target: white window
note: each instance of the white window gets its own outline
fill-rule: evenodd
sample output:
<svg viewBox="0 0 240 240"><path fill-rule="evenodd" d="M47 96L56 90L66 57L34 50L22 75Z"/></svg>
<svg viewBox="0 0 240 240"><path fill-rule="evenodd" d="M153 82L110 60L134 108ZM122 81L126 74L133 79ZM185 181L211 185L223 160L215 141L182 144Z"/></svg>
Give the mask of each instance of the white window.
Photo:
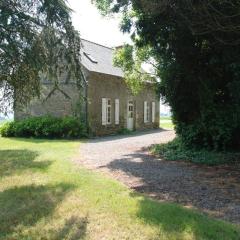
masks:
<svg viewBox="0 0 240 240"><path fill-rule="evenodd" d="M109 99L107 99L107 111L106 109L107 117L107 124L111 124L111 100Z"/></svg>
<svg viewBox="0 0 240 240"><path fill-rule="evenodd" d="M146 101L144 101L144 123L146 123L150 121L150 106L148 102Z"/></svg>
<svg viewBox="0 0 240 240"><path fill-rule="evenodd" d="M144 123L148 122L147 121L147 103L148 102L144 101Z"/></svg>
<svg viewBox="0 0 240 240"><path fill-rule="evenodd" d="M107 108L107 99L106 98L102 98L102 125L106 125L107 121L107 110L106 112Z"/></svg>
<svg viewBox="0 0 240 240"><path fill-rule="evenodd" d="M112 124L111 123L111 99L106 98L102 98L102 125Z"/></svg>
<svg viewBox="0 0 240 240"><path fill-rule="evenodd" d="M147 103L147 122L150 122L150 105L151 104Z"/></svg>
<svg viewBox="0 0 240 240"><path fill-rule="evenodd" d="M133 119L134 117L134 102L133 101L129 101L128 106L128 118Z"/></svg>
<svg viewBox="0 0 240 240"><path fill-rule="evenodd" d="M118 125L119 123L119 99L115 99L115 124Z"/></svg>
<svg viewBox="0 0 240 240"><path fill-rule="evenodd" d="M152 102L152 123L156 122L155 121L155 113L156 115L155 110L156 106L155 108L155 102Z"/></svg>

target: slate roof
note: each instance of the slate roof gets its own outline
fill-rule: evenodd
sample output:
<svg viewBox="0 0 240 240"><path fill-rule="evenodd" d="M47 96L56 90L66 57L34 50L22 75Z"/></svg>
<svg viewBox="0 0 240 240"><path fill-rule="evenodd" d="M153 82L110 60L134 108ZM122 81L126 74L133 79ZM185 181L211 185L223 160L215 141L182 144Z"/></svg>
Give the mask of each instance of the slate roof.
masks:
<svg viewBox="0 0 240 240"><path fill-rule="evenodd" d="M95 72L112 75L115 76L122 77L124 76L123 72L120 68L116 67L113 66L113 55L114 49L109 47L104 46L84 39L81 39L82 44L81 55L81 60L82 64L86 69L90 71Z"/></svg>

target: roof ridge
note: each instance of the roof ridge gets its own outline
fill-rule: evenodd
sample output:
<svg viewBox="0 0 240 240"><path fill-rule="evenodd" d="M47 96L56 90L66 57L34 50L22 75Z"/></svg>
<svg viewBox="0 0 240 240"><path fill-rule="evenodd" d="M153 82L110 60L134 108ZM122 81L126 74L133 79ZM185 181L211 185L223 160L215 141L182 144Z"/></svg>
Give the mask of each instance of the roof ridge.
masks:
<svg viewBox="0 0 240 240"><path fill-rule="evenodd" d="M113 50L115 49L113 47L109 47L95 42L88 40L84 38L82 38L80 39L91 43L92 43L96 45L100 45L99 46Z"/></svg>

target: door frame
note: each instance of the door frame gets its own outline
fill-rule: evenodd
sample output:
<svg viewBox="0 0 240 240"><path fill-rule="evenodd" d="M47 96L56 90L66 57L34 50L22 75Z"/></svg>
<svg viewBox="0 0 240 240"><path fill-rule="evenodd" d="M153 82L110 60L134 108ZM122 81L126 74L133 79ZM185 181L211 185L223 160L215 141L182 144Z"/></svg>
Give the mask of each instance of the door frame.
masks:
<svg viewBox="0 0 240 240"><path fill-rule="evenodd" d="M135 126L135 105L134 101L130 99L130 100L127 101L127 129L130 129L128 130L133 131ZM129 119L133 119L131 120L132 122L130 125ZM130 110L130 108L128 107L132 106L132 110ZM131 113L132 117L132 118L129 117Z"/></svg>

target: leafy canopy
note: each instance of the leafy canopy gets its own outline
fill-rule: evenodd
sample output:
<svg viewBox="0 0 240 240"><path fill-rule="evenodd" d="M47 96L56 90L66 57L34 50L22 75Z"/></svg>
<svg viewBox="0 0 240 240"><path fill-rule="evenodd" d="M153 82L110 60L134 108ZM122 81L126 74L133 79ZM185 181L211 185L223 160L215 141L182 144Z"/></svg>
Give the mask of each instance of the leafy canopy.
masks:
<svg viewBox="0 0 240 240"><path fill-rule="evenodd" d="M154 72L150 73L143 70L143 63L147 64L147 63L151 64L152 62L149 54L150 50L148 47L142 48L138 48L134 46L128 45L130 44L126 44L121 47L122 48L116 49L114 57L114 65L121 68L122 69L124 73L124 77L127 84L130 88L133 94L135 94L139 93L144 85L144 83L148 82L155 83L156 81L155 75Z"/></svg>
<svg viewBox="0 0 240 240"><path fill-rule="evenodd" d="M154 0L150 1L142 0L95 0L100 10L104 13L122 12L123 18L121 30L130 32L135 46L139 49L149 46L151 56L154 60L157 74L161 80L158 87L160 94L172 108L173 116L177 133L185 145L201 148L220 149L240 149L240 100L239 96L240 84L240 2L236 0L221 1L217 0L205 0L201 1L187 0ZM136 63L130 60L127 65Z"/></svg>
<svg viewBox="0 0 240 240"><path fill-rule="evenodd" d="M33 97L39 95L40 89L40 73L44 74L45 78L51 79L55 83L55 87L57 88L60 77L64 71L66 74L65 81L71 78L81 79L81 72L79 67L80 55L80 41L79 34L74 29L71 22L70 9L67 5L65 0L6 0L0 2L0 82L0 111L5 111L13 102L14 97L18 104L25 104ZM78 85L81 86L81 80L80 81Z"/></svg>

